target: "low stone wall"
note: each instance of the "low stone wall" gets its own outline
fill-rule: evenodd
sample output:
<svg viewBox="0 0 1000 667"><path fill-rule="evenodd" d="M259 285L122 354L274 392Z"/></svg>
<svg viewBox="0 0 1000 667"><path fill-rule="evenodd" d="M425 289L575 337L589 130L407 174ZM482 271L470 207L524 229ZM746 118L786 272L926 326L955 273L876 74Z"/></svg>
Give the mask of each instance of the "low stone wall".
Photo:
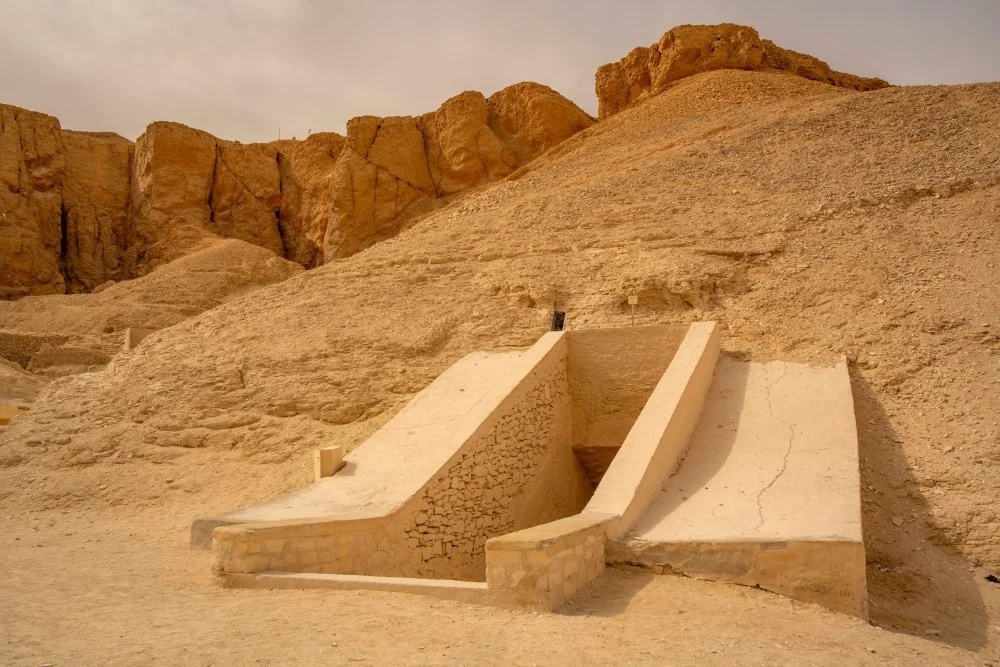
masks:
<svg viewBox="0 0 1000 667"><path fill-rule="evenodd" d="M31 372L36 372L59 366L84 366L105 365L110 362L111 357L100 350L68 346L53 347L45 346L32 355L28 368Z"/></svg>
<svg viewBox="0 0 1000 667"><path fill-rule="evenodd" d="M488 588L495 592L503 592L515 606L542 611L549 611L559 606L602 573L605 566L606 525L612 517L593 514L579 514L545 524L491 539L487 542L486 561L486 579Z"/></svg>
<svg viewBox="0 0 1000 667"><path fill-rule="evenodd" d="M390 546L382 522L376 520L334 521L315 520L251 524L217 527L213 534L213 570L217 573L243 574L264 571L289 571L323 573L351 573L365 570L365 562L378 550Z"/></svg>
<svg viewBox="0 0 1000 667"><path fill-rule="evenodd" d="M0 356L18 364L23 368L27 368L33 355L44 346L60 346L68 340L67 336L39 334L10 330L0 330Z"/></svg>

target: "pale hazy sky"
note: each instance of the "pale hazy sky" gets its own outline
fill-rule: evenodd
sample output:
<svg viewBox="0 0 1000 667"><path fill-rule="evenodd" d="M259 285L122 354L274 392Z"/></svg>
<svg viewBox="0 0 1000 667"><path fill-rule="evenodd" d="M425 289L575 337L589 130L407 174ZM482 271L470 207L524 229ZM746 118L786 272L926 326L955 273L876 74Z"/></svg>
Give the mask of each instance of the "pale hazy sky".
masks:
<svg viewBox="0 0 1000 667"><path fill-rule="evenodd" d="M821 58L838 70L881 77L898 84L1000 81L1000 0L633 0L472 0L426 1L212 0L0 0L0 101L55 115L69 129L112 130L133 140L152 120L175 120L226 138L248 141L273 140L281 126L282 136L304 136L308 129L342 131L348 118L358 115L414 115L435 109L443 100L468 88L490 93L512 83L531 79L555 88L592 114L597 111L592 79L597 66L620 58L635 46L652 44L669 28L679 24L732 22L752 25L777 44Z"/></svg>

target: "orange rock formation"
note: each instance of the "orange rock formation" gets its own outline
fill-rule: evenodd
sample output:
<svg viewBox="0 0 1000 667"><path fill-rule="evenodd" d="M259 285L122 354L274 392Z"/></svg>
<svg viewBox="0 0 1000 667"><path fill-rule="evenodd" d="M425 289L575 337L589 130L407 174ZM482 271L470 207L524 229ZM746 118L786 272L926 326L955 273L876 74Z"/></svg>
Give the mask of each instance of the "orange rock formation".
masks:
<svg viewBox="0 0 1000 667"><path fill-rule="evenodd" d="M641 100L658 93L677 80L701 72L723 69L736 69L756 71L783 71L836 86L863 91L887 87L888 83L881 79L860 77L833 71L826 63L811 56L784 49L767 40L763 40L753 27L728 24L714 26L690 25L678 26L666 32L659 42L648 47L637 47L618 62L606 64L597 70L595 86L599 102L599 118L603 119Z"/></svg>
<svg viewBox="0 0 1000 667"><path fill-rule="evenodd" d="M0 104L0 213L3 223L0 227L0 298L8 299L33 294L89 292L110 281L138 277L204 246L212 238L238 238L312 269L326 259L347 256L398 232L404 221L434 209L459 192L505 176L594 121L557 92L535 83L520 83L502 90L487 99L479 92L465 92L445 102L437 111L416 117L379 118L368 115L350 120L346 138L336 133L320 133L305 140L249 144L221 140L205 132L172 122L153 122L135 144L113 134L63 131L54 117Z"/></svg>

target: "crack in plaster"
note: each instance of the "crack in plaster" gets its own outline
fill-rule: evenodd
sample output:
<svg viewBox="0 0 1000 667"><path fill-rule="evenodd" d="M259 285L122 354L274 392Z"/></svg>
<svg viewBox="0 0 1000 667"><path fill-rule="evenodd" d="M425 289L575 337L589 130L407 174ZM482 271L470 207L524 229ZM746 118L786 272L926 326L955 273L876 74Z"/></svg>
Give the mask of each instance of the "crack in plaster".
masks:
<svg viewBox="0 0 1000 667"><path fill-rule="evenodd" d="M787 372L787 364L782 362L782 371L779 377L765 387L765 399L767 403L769 416L774 420L786 426L789 432L786 450L783 457L781 468L771 480L757 495L756 500L759 522L753 530L754 534L758 533L765 521L762 503L763 496L767 493L784 473L787 467L789 457L792 450L795 434L794 427L789 423L777 418L774 414L770 392L784 377Z"/></svg>

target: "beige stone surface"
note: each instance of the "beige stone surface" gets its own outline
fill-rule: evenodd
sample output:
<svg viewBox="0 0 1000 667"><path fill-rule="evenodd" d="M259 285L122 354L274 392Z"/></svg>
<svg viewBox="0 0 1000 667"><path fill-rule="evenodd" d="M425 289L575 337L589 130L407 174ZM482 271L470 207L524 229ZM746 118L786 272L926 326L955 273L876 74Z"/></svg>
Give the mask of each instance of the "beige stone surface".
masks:
<svg viewBox="0 0 1000 667"><path fill-rule="evenodd" d="M543 611L551 611L568 600L604 572L605 562L606 523L613 517L585 512L491 539L487 544L486 584L489 590L500 600L528 609Z"/></svg>
<svg viewBox="0 0 1000 667"><path fill-rule="evenodd" d="M701 419L680 469L663 483L662 491L623 539L622 560L691 575L758 586L867 617L857 435L851 387L845 363L824 369L786 362L751 363L722 358L717 368ZM785 558L795 564L784 568Z"/></svg>
<svg viewBox="0 0 1000 667"><path fill-rule="evenodd" d="M341 473L281 498L221 516L230 522L254 522L355 515L378 517L392 513L418 494L476 432L496 408L517 386L549 350L554 339L548 339L546 349L495 354L474 353L464 358L435 380L368 440L345 457L345 468ZM482 378L500 378L501 382L483 383ZM401 446L400 437L407 438Z"/></svg>
<svg viewBox="0 0 1000 667"><path fill-rule="evenodd" d="M823 369L789 362L747 363L724 357L718 365L703 412L687 453L678 471L662 484L663 488L642 518L633 526L629 539L688 542L835 540L862 542L857 434L850 383L845 363Z"/></svg>
<svg viewBox="0 0 1000 667"><path fill-rule="evenodd" d="M492 355L472 354L455 364L348 458L342 471L307 488L267 503L193 523L191 533L192 546L206 546L210 535L218 572L247 573L269 570L325 572L483 580L486 568L485 547L487 539L579 512L593 489L570 447L570 402L567 377L567 335L560 332L547 334L527 351Z"/></svg>
<svg viewBox="0 0 1000 667"><path fill-rule="evenodd" d="M395 577L382 577L342 574L265 572L253 574L229 574L224 577L223 584L226 588L297 590L317 589L351 591L380 591L394 593L405 593L461 602L486 604L495 602L484 583L449 580L441 580Z"/></svg>
<svg viewBox="0 0 1000 667"><path fill-rule="evenodd" d="M586 506L587 512L614 517L605 528L609 539L616 539L630 529L656 497L663 482L676 468L686 451L703 409L720 349L720 335L715 322L699 322L691 325L628 433L618 453Z"/></svg>
<svg viewBox="0 0 1000 667"><path fill-rule="evenodd" d="M314 474L315 481L319 482L322 478L331 476L343 468L344 447L339 446L318 448L313 452Z"/></svg>
<svg viewBox="0 0 1000 667"><path fill-rule="evenodd" d="M753 27L731 24L714 25L682 25L669 30L657 43L647 47L638 47L618 62L606 64L597 70L595 87L599 103L599 118L603 119L639 101L664 90L675 81L702 72L724 69L763 71L783 71L808 79L856 90L872 90L889 86L885 81L875 78L865 78L833 71L827 64L811 56L784 49L767 40L762 40Z"/></svg>
<svg viewBox="0 0 1000 667"><path fill-rule="evenodd" d="M123 345L123 349L127 351L134 349L148 336L156 331L157 329L141 327L129 327L125 332Z"/></svg>
<svg viewBox="0 0 1000 667"><path fill-rule="evenodd" d="M663 326L568 331L569 358L568 373L573 410L572 419L572 440L574 448L588 446L621 445L676 352L687 332L686 326Z"/></svg>

